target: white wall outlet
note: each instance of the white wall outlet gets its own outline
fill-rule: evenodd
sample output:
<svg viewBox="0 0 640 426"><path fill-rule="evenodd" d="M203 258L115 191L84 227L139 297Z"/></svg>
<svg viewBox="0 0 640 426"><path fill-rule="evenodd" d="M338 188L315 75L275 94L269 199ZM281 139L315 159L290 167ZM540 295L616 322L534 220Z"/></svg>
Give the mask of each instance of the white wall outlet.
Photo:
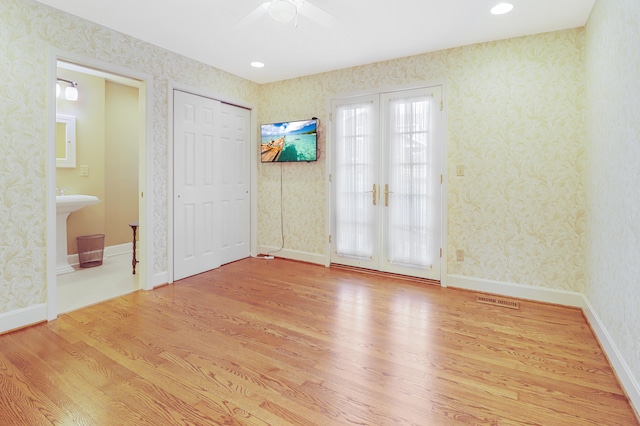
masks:
<svg viewBox="0 0 640 426"><path fill-rule="evenodd" d="M456 252L456 260L459 261L464 261L465 253L463 249L457 249Z"/></svg>
<svg viewBox="0 0 640 426"><path fill-rule="evenodd" d="M83 177L88 177L89 175L89 166L87 165L81 165L80 168L80 176Z"/></svg>

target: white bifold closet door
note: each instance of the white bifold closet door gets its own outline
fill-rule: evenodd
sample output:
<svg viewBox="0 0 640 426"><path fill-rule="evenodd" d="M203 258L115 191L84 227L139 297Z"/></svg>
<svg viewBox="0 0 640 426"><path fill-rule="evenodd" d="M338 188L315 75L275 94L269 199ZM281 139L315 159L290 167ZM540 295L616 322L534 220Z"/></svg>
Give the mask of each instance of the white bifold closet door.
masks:
<svg viewBox="0 0 640 426"><path fill-rule="evenodd" d="M441 178L442 168L441 151L442 91L440 86L427 88L391 92L332 101L332 132L333 138L331 262L336 263L438 280L440 276L441 221L442 199Z"/></svg>
<svg viewBox="0 0 640 426"><path fill-rule="evenodd" d="M201 273L249 256L250 212L249 184L250 180L250 110L227 104L208 98L176 90L174 96L174 280Z"/></svg>

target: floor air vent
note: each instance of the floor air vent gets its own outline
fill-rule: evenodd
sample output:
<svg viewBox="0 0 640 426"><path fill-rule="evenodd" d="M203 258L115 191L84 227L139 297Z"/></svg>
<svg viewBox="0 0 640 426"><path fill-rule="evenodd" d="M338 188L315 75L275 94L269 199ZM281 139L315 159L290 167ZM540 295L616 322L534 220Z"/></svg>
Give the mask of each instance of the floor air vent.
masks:
<svg viewBox="0 0 640 426"><path fill-rule="evenodd" d="M521 309L518 302L501 298L489 296L477 296L476 302L481 303L497 306L513 309Z"/></svg>

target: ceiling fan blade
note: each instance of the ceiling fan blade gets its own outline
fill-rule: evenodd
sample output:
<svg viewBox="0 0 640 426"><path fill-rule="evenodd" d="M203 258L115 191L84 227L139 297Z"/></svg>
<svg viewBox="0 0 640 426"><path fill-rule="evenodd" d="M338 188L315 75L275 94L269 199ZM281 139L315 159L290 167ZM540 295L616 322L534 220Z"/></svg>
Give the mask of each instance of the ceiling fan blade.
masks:
<svg viewBox="0 0 640 426"><path fill-rule="evenodd" d="M337 23L338 19L333 15L315 6L307 1L303 1L298 7L298 12L308 18L325 27L330 27Z"/></svg>
<svg viewBox="0 0 640 426"><path fill-rule="evenodd" d="M261 17L267 13L268 5L269 7L270 1L263 3L242 19L234 25L233 29L245 29L257 22Z"/></svg>

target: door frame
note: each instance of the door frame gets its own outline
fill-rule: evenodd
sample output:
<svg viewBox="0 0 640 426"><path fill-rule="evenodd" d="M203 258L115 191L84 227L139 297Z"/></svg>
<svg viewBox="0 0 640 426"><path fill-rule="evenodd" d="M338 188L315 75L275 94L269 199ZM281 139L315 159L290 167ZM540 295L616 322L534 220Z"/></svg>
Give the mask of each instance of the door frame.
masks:
<svg viewBox="0 0 640 426"><path fill-rule="evenodd" d="M57 67L58 61L66 62L116 75L120 75L141 82L139 89L140 120L139 125L139 185L140 197L138 217L140 223L139 238L142 242L139 258L142 267L139 270L139 285L141 289L149 290L153 289L153 261L155 254L152 229L154 225L153 216L153 148L153 76L149 74L93 58L50 47L48 57L46 111L47 109L46 176L46 251L47 320L51 321L58 316L57 289L56 258L56 161L55 154L56 99L54 90L57 80Z"/></svg>
<svg viewBox="0 0 640 426"><path fill-rule="evenodd" d="M250 143L255 141L255 146L250 149L249 189L250 193L250 227L249 231L250 255L255 257L257 244L257 172L257 163L259 146L257 142L257 108L252 104L245 101L236 99L203 89L170 80L168 86L167 101L168 107L168 128L167 201L167 261L168 283L173 283L175 279L174 262L174 239L175 235L174 222L174 173L173 169L174 159L174 143L173 138L174 126L173 122L174 112L174 91L176 90L211 99L250 110Z"/></svg>
<svg viewBox="0 0 640 426"><path fill-rule="evenodd" d="M327 96L326 101L326 109L329 122L326 126L326 158L325 187L326 197L325 204L327 218L325 224L325 266L329 267L331 263L331 244L330 240L332 229L331 214L333 206L332 201L333 197L331 180L333 161L328 160L333 156L332 113L332 101L353 97L377 94L385 92L392 92L438 86L442 87L442 98L443 102L441 130L442 136L441 162L442 168L441 215L441 234L442 252L440 260L440 283L441 287L447 287L447 229L448 225L447 214L448 151L447 86L445 80L436 80L434 81L421 81L416 83L393 86L382 86L356 91L338 93Z"/></svg>

